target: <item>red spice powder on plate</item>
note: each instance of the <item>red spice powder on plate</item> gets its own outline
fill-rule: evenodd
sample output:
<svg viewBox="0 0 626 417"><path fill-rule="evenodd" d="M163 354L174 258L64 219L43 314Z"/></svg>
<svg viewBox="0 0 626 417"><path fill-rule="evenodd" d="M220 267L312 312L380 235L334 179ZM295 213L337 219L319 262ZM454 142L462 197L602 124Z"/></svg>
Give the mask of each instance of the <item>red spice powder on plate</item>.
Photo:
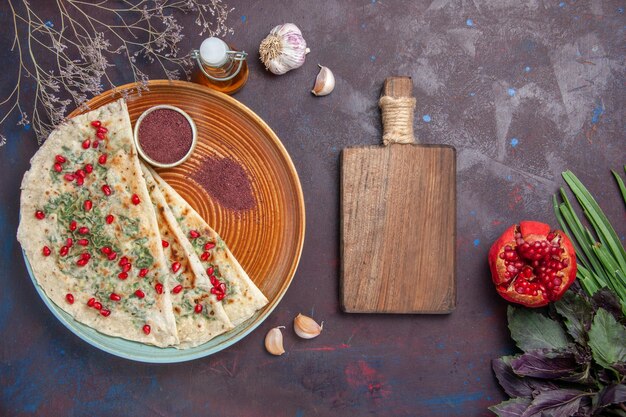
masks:
<svg viewBox="0 0 626 417"><path fill-rule="evenodd" d="M223 207L238 212L253 209L256 205L256 201L252 189L250 181L244 169L234 160L227 158L221 158L207 157L201 161L199 169L191 175L191 178L203 187L209 194L213 198Z"/></svg>
<svg viewBox="0 0 626 417"><path fill-rule="evenodd" d="M146 155L155 161L166 164L174 163L182 159L187 153L192 145L193 138L193 134L191 126L185 117L180 113L174 110L168 109L156 109L145 116L140 125L138 131L138 141L141 148Z"/></svg>

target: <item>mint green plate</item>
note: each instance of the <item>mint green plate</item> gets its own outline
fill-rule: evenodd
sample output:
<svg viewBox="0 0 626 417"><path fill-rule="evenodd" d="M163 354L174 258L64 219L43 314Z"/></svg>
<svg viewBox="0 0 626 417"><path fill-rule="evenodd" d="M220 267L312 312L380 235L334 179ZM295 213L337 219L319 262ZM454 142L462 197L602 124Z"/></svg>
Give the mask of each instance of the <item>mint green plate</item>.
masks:
<svg viewBox="0 0 626 417"><path fill-rule="evenodd" d="M155 105L170 104L183 110L194 119L198 132L198 146L195 151L196 157L214 155L232 155L248 168L265 194L250 221L242 224L234 213L218 214L205 203L201 189L194 188L199 194L189 190L183 196L189 195L206 219L211 219L223 238L249 256L248 262L257 284L269 300L268 304L247 321L230 331L194 348L180 350L173 348L160 348L105 335L75 320L49 299L37 283L25 255L26 265L34 285L47 307L69 330L88 343L111 354L132 360L154 363L168 363L188 361L210 355L226 348L242 339L262 323L280 302L294 277L302 252L306 224L303 193L296 170L287 151L271 128L251 110L231 97L200 85L181 81L151 80L148 84L148 91L130 95L127 101L131 121L136 120L143 111ZM118 91L137 91L137 84L127 84L93 98L86 104L91 110L118 99ZM81 107L68 116L72 117L85 110ZM178 174L170 172L172 180L178 178ZM255 239L243 239L252 234ZM218 132L220 141L214 140ZM185 167L184 175L190 174Z"/></svg>
<svg viewBox="0 0 626 417"><path fill-rule="evenodd" d="M231 331L217 337L202 345L192 348L181 350L173 348L161 348L103 334L94 329L79 322L51 301L37 282L32 271L31 266L24 252L22 252L27 269L33 283L42 300L57 319L74 334L92 346L116 356L132 360L149 363L175 363L188 361L208 356L224 349L239 341L258 327L278 304L279 299L268 308L261 310L248 320Z"/></svg>

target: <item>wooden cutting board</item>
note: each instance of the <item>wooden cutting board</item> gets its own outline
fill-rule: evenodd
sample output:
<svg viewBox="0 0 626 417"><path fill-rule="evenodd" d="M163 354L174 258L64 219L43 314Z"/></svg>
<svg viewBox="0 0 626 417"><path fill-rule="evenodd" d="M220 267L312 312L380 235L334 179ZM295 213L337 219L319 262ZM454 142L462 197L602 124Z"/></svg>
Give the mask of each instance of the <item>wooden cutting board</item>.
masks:
<svg viewBox="0 0 626 417"><path fill-rule="evenodd" d="M456 306L455 257L456 213L456 161L455 150L452 146L415 144L413 138L413 85L410 77L393 77L386 79L380 104L383 112L383 136L385 140L410 142L378 146L345 148L341 160L341 303L343 311L353 313L450 313Z"/></svg>

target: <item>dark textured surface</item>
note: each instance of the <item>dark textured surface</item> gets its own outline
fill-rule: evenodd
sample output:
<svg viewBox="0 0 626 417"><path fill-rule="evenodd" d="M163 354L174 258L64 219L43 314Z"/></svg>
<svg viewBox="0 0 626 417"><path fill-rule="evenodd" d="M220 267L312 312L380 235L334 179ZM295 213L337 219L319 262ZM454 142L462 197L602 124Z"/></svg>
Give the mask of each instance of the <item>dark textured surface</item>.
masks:
<svg viewBox="0 0 626 417"><path fill-rule="evenodd" d="M271 416L471 416L490 415L486 407L504 398L491 372L490 359L513 351L505 320L506 303L497 296L490 283L486 257L489 245L509 224L526 218L554 223L550 196L563 184L559 172L571 168L590 189L624 237L624 208L609 172L626 163L624 132L624 79L623 46L625 18L623 1L447 0L406 2L373 1L230 2L235 33L227 39L250 54L250 80L235 97L255 111L276 131L290 153L300 174L307 207L307 235L300 267L283 301L269 319L243 341L216 355L189 363L157 366L127 362L94 349L70 333L47 311L28 278L15 237L18 218L19 183L37 144L31 132L18 127L15 113L3 128L9 142L0 149L0 271L0 357L0 415ZM415 130L421 142L455 145L458 158L458 306L450 316L386 316L341 314L338 301L338 163L340 150L346 146L378 144L381 136L380 117L376 102L385 76L412 75L417 99ZM267 74L255 56L258 43L274 25L289 21L300 25L312 51L303 68L278 77ZM2 99L12 90L17 62L10 52L12 31L10 10L0 7L0 47L5 76L0 81ZM299 311L325 321L323 335L311 341L298 340L289 327L292 319ZM332 68L338 83L332 95L318 99L310 94L319 63ZM284 357L271 357L262 349L265 332L275 325L286 325ZM191 21L186 26L185 48L200 45ZM111 68L112 77L120 83L130 81L122 68Z"/></svg>

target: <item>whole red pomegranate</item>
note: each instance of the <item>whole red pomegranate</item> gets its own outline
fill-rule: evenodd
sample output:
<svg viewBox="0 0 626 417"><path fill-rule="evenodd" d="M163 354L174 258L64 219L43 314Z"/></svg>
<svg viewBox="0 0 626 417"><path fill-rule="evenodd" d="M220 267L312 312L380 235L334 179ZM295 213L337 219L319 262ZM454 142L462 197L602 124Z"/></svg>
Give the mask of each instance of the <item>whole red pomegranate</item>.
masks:
<svg viewBox="0 0 626 417"><path fill-rule="evenodd" d="M559 299L568 288L575 280L577 270L575 252L570 240L561 230L551 230L549 225L540 222L530 221L523 221L518 225L514 225L507 229L493 245L489 252L489 263L493 281L499 294L507 300L530 307L540 307Z"/></svg>

